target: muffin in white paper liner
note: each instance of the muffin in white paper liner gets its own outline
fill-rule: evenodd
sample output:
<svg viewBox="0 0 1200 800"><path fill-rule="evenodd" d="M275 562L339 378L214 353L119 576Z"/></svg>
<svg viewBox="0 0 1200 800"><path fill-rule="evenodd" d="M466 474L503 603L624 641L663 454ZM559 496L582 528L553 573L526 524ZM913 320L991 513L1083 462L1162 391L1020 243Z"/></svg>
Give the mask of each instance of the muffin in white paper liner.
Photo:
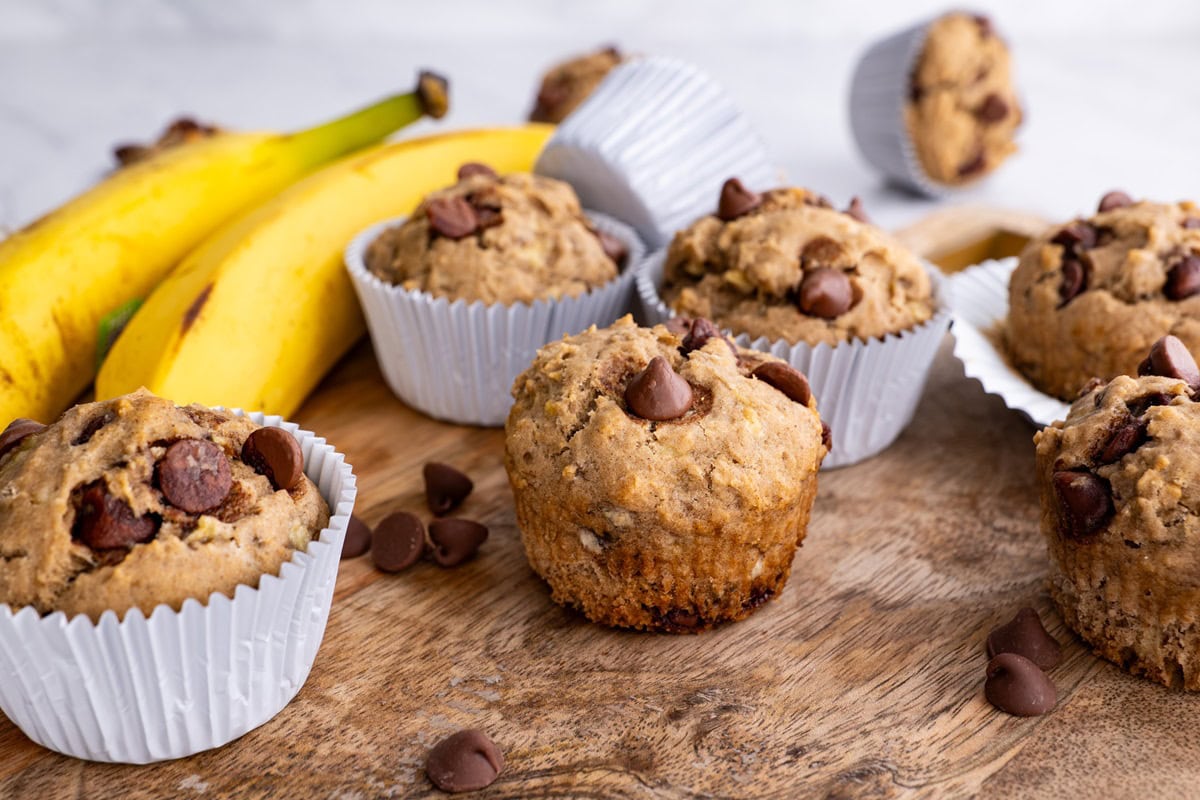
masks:
<svg viewBox="0 0 1200 800"><path fill-rule="evenodd" d="M454 423L496 427L503 425L512 402L511 387L514 380L532 361L539 347L566 335L575 334L594 324L605 327L629 311L633 301L636 274L645 250L633 228L590 210L587 215L596 228L620 239L629 253L618 277L577 297L537 300L532 303L488 304L436 297L425 291L408 290L380 279L366 268L365 254L369 245L385 229L403 222L403 218L381 222L360 233L346 249L345 262L363 309L379 365L392 392L409 406L429 416Z"/></svg>
<svg viewBox="0 0 1200 800"><path fill-rule="evenodd" d="M725 179L738 176L749 189L762 190L780 183L780 175L769 159L761 139L722 87L695 67L673 58L637 58L612 70L596 90L560 124L540 154L534 172L570 182L585 207L606 213L633 226L652 250L666 245L675 232L710 211Z"/></svg>
<svg viewBox="0 0 1200 800"><path fill-rule="evenodd" d="M965 374L979 382L986 392L999 396L1010 409L1017 411L1040 428L1067 417L1071 405L1039 390L1010 364L998 343L997 334L1007 317L1009 279L1018 262L1016 257L982 262L947 278L947 297L954 316L954 354L962 362Z"/></svg>
<svg viewBox="0 0 1200 800"><path fill-rule="evenodd" d="M32 741L63 754L89 760L138 764L183 757L226 744L273 718L297 693L308 676L326 627L345 533L356 495L356 478L343 456L324 440L279 417L245 414L257 424L284 428L296 436L304 456L305 472L331 507L330 523L303 553L297 550L277 575L263 575L257 588L239 584L232 599L216 591L204 603L188 598L178 612L162 604L147 619L138 608L126 611L122 621L114 611L106 611L96 624L82 613L69 620L62 611L42 617L30 606L15 611L0 603L0 708Z"/></svg>
<svg viewBox="0 0 1200 800"><path fill-rule="evenodd" d="M943 298L942 278L936 268L926 265L934 290L935 312L929 320L907 331L868 340L857 339L832 346L827 344L809 345L740 334L734 338L739 345L766 352L784 360L807 376L822 418L832 431L833 448L822 464L822 469L851 465L881 452L899 436L914 414L934 358L950 322L950 312ZM665 249L647 257L638 278L638 293L651 325L664 322L675 315L660 296L666 253Z"/></svg>

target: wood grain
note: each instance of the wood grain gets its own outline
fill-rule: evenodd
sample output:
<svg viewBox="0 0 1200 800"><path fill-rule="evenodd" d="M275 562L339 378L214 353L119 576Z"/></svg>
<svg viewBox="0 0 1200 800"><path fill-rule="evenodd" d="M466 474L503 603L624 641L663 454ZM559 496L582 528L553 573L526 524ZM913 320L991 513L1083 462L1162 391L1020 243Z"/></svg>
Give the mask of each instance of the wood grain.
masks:
<svg viewBox="0 0 1200 800"><path fill-rule="evenodd" d="M423 755L438 738L463 726L482 727L502 746L509 764L499 781L476 796L490 798L793 798L1187 796L1200 779L1193 734L1200 724L1200 701L1131 677L1095 658L1063 628L1044 591L1046 565L1032 482L1032 428L966 378L944 345L914 422L889 451L863 464L823 474L812 522L786 591L747 620L697 637L607 631L557 607L524 561L503 468L501 432L437 424L411 411L387 393L366 343L332 373L297 418L345 451L360 478L359 514L372 523L397 508L424 515L420 469L425 460L447 461L469 472L478 486L460 513L487 522L492 533L477 559L453 571L424 563L399 576L376 573L367 557L343 562L326 638L306 687L277 718L224 748L175 762L139 767L83 763L40 749L7 722L0 722L0 797L367 798L443 796L423 777ZM1065 661L1051 673L1061 696L1057 710L1043 718L1021 719L995 712L981 697L986 632L1032 602L1064 645Z"/></svg>

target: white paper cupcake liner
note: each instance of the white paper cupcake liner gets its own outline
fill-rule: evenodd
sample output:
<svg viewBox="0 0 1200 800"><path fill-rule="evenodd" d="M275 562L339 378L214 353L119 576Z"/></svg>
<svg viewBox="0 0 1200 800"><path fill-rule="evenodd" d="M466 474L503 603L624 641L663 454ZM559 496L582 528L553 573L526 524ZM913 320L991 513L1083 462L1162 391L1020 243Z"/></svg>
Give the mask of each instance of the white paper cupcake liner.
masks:
<svg viewBox="0 0 1200 800"><path fill-rule="evenodd" d="M297 694L308 675L326 627L345 532L356 496L355 476L343 457L323 440L276 416L246 415L258 424L285 428L296 436L304 453L305 471L331 507L330 523L304 552L296 552L277 575L263 575L257 588L239 584L232 599L215 592L203 603L189 598L178 613L163 604L147 618L137 608L126 612L122 621L110 610L95 624L84 614L69 620L61 611L42 617L30 606L15 611L0 603L0 708L31 740L62 754L95 761L145 763L182 757L220 746L269 721Z"/></svg>
<svg viewBox="0 0 1200 800"><path fill-rule="evenodd" d="M1008 289L1010 277L1018 262L1017 258L987 261L957 273L947 279L947 297L954 316L954 354L962 362L965 374L979 382L987 393L999 396L1010 409L1017 411L1040 428L1067 417L1071 405L1038 390L1010 364L997 342L996 335L998 328L1004 324L1008 314Z"/></svg>
<svg viewBox="0 0 1200 800"><path fill-rule="evenodd" d="M852 78L850 96L850 122L855 141L866 160L895 183L926 196L937 198L949 196L971 185L953 186L936 182L928 177L920 163L906 126L904 111L910 92L912 70L921 53L930 25L943 14L934 17L888 37L872 45L860 58Z"/></svg>
<svg viewBox="0 0 1200 800"><path fill-rule="evenodd" d="M508 305L458 302L389 284L366 270L365 250L384 229L404 221L398 218L374 225L357 236L346 249L345 262L363 308L379 365L391 390L409 406L429 416L454 423L495 427L503 425L512 403L511 387L514 380L532 361L540 347L564 336L581 332L593 324L604 327L631 310L636 275L644 256L644 247L633 229L606 216L587 212L595 227L620 239L629 249L625 267L617 278L580 296Z"/></svg>
<svg viewBox="0 0 1200 800"><path fill-rule="evenodd" d="M935 267L926 266L934 288L935 312L932 318L912 329L880 339L856 340L832 346L827 344L813 345L739 335L734 340L741 346L769 353L787 362L807 376L823 421L831 427L834 448L822 463L822 469L847 466L876 455L892 443L912 419L934 358L952 317L943 296L943 279ZM664 322L675 315L660 297L666 250L648 256L638 277L638 293L651 325Z"/></svg>
<svg viewBox="0 0 1200 800"><path fill-rule="evenodd" d="M585 207L603 212L632 225L652 249L664 246L676 232L716 208L723 181L736 175L749 189L762 190L779 184L781 176L770 160L762 140L722 88L694 66L671 58L639 58L615 68L591 96L557 128L540 155L534 171L572 183Z"/></svg>

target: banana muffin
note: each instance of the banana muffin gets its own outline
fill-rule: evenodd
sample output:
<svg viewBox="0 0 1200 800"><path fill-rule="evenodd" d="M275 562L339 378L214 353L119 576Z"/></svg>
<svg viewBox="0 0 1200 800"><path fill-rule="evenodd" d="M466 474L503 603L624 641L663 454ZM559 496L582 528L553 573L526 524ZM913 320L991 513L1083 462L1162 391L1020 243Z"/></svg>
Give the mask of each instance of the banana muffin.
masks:
<svg viewBox="0 0 1200 800"><path fill-rule="evenodd" d="M826 198L804 188L778 188L760 194L747 189L733 177L723 187L717 210L674 236L664 262L663 300L677 313L689 317L706 317L732 332L813 345L876 337L907 330L928 320L935 312L930 279L918 258L867 220L856 203L844 212L835 210Z"/></svg>
<svg viewBox="0 0 1200 800"><path fill-rule="evenodd" d="M1023 118L1011 77L1009 50L986 17L956 12L942 16L929 26L925 42L911 75L910 94L903 113L909 137L922 168L930 179L949 186L971 182L991 172L1017 150L1013 137Z"/></svg>
<svg viewBox="0 0 1200 800"><path fill-rule="evenodd" d="M515 402L506 425L506 463L525 549L531 566L549 585L554 599L605 625L671 632L692 632L744 617L784 588L796 548L804 537L817 487L817 471L831 444L804 375L774 357L735 346L709 320L640 329L628 315L606 329L592 329L546 346L513 386Z"/></svg>
<svg viewBox="0 0 1200 800"><path fill-rule="evenodd" d="M434 296L490 304L530 303L535 300L579 296L618 277L627 255L623 242L596 229L586 217L570 184L536 175L514 174L499 176L483 164L466 164L460 170L457 184L429 195L403 223L385 230L370 244L365 255L366 267L380 279L407 289L427 292Z"/></svg>
<svg viewBox="0 0 1200 800"><path fill-rule="evenodd" d="M1105 194L1095 215L1051 229L1026 247L1009 282L1009 309L1004 339L1013 364L1040 390L1069 402L1090 378L1108 379L1133 373L1153 342L1170 333L1195 352L1200 348L1200 208L1190 202L1167 204L1132 200L1121 191Z"/></svg>
<svg viewBox="0 0 1200 800"><path fill-rule="evenodd" d="M529 116L531 122L560 123L593 92L610 71L625 60L623 56L616 47L609 46L590 54L579 56L556 65L544 75L537 94L535 104Z"/></svg>
<svg viewBox="0 0 1200 800"><path fill-rule="evenodd" d="M329 508L314 484L304 474L299 444L282 428L260 428L248 419L196 405L181 407L143 390L107 401L75 406L49 427L25 420L16 420L0 437L0 599L15 610L30 605L42 613L85 614L95 622L106 609L121 615L135 607L148 616L162 603L178 611L188 597L204 603L213 591L232 596L238 584L256 585L263 574L275 574L296 550L304 550L329 522Z"/></svg>
<svg viewBox="0 0 1200 800"><path fill-rule="evenodd" d="M1094 380L1074 403L1066 420L1055 423L1036 434L1037 477L1042 507L1041 525L1051 558L1050 592L1065 621L1101 656L1134 673L1173 687L1200 690L1200 404L1196 400L1200 371L1181 340L1168 336L1154 344L1138 371L1139 377L1119 376L1106 383Z"/></svg>

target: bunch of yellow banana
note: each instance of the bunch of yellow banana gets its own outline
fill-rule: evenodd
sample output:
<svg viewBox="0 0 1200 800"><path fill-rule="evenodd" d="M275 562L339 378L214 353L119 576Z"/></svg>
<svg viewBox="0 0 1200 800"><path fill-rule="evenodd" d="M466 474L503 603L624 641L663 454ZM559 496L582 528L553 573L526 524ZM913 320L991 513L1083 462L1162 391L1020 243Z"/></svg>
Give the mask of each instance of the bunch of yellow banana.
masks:
<svg viewBox="0 0 1200 800"><path fill-rule="evenodd" d="M424 115L442 116L447 106L445 81L423 72L417 91L388 99L339 120L295 134L223 133L158 153L144 161L116 171L102 183L0 243L0 428L19 416L50 422L86 388L94 377L99 323L106 315L146 295L199 243L239 212L260 203L319 166L378 141ZM267 267L289 269L276 258Z"/></svg>
<svg viewBox="0 0 1200 800"><path fill-rule="evenodd" d="M342 263L343 248L358 231L382 219L410 213L425 194L454 182L457 168L466 161L483 161L501 172L530 170L553 127L533 124L527 126L448 133L387 144L343 159L303 179L264 204L238 217L208 238L159 285L125 327L102 366L96 381L97 398L104 399L144 386L179 403L197 402L290 415L327 371L365 331L355 292Z"/></svg>

